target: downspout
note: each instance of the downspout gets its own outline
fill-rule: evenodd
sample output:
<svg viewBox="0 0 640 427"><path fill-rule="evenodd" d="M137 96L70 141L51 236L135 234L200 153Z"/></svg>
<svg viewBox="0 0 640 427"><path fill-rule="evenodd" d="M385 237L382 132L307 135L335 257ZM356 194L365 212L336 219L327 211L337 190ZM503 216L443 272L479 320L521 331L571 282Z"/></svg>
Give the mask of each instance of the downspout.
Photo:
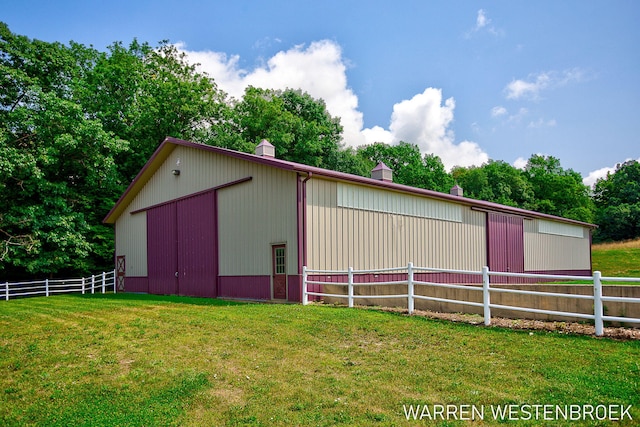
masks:
<svg viewBox="0 0 640 427"><path fill-rule="evenodd" d="M305 178L301 180L301 175L298 175L297 208L297 218L298 256L298 272L300 284L300 298L302 298L302 271L303 267L307 262L307 230L306 185L307 181L312 177L312 173L308 172Z"/></svg>

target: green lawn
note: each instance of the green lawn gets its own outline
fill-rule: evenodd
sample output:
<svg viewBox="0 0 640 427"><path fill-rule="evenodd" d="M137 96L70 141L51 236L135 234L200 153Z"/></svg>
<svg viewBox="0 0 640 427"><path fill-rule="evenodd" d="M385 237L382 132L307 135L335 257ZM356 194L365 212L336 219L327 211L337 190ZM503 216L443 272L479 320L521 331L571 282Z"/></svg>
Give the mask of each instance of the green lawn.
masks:
<svg viewBox="0 0 640 427"><path fill-rule="evenodd" d="M593 270L602 272L603 276L634 277L640 277L640 239L637 240L624 242L598 244L592 245L592 256Z"/></svg>
<svg viewBox="0 0 640 427"><path fill-rule="evenodd" d="M542 425L542 421L514 421L502 423L490 417L490 405L632 405L630 422L555 422L551 425L636 425L640 419L640 341L625 342L545 332L515 331L433 320L380 311L316 306L227 303L219 300L122 294L21 299L0 303L0 425L7 426L273 426L367 426L468 425L463 421L406 420L403 405L472 405L486 409L485 419L472 425Z"/></svg>

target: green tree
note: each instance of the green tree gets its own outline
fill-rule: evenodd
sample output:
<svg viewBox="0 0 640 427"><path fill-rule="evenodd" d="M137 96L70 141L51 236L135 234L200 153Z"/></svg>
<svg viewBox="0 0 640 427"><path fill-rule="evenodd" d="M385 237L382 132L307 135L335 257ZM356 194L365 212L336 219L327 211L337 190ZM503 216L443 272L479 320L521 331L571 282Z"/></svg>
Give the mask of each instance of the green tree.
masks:
<svg viewBox="0 0 640 427"><path fill-rule="evenodd" d="M67 47L58 43L47 43L12 34L6 25L0 23L0 74L2 81L0 96L0 220L0 275L16 277L32 274L56 274L70 272L86 272L105 265L105 259L111 259L112 230L99 222L121 189L113 155L127 149L127 144L103 129L99 121L88 117L74 97L74 81L84 75L93 51L77 45Z"/></svg>
<svg viewBox="0 0 640 427"><path fill-rule="evenodd" d="M469 197L521 208L528 209L532 207L534 198L533 189L522 171L503 161L490 160L481 166L473 166L468 168L456 167L452 172L455 181L463 188L465 195Z"/></svg>
<svg viewBox="0 0 640 427"><path fill-rule="evenodd" d="M237 128L241 136L240 144L248 151L265 138L276 147L276 154L278 158L314 166L335 169L339 161L336 153L340 148L342 128L338 119L330 116L323 101L314 99L310 95L299 90L275 90L250 87L245 90L244 98L234 106Z"/></svg>
<svg viewBox="0 0 640 427"><path fill-rule="evenodd" d="M230 107L226 101L226 94L218 89L213 79L196 71L196 64L187 63L185 54L180 52L171 44L163 41L156 49L135 40L126 49L119 41L111 45L106 53L99 53L95 59L95 64L87 73L86 77L77 83L79 101L90 116L101 121L106 130L129 142L131 149L117 159L124 178L131 180L163 140L168 136L206 142L219 138L223 123L228 120Z"/></svg>
<svg viewBox="0 0 640 427"><path fill-rule="evenodd" d="M589 188L583 184L581 175L571 169L563 169L558 159L551 156L532 155L525 168L524 174L532 188L534 196L534 200L531 205L531 209L545 213L586 222L593 222L594 217L593 212L594 207Z"/></svg>
<svg viewBox="0 0 640 427"><path fill-rule="evenodd" d="M382 162L392 169L394 182L415 187L428 189L448 193L453 184L453 179L445 170L440 158L432 154L422 155L417 145L401 142L395 146L382 143L376 143L358 148L358 155L369 161L369 172L378 162Z"/></svg>
<svg viewBox="0 0 640 427"><path fill-rule="evenodd" d="M598 241L631 239L640 237L640 165L638 161L632 160L617 165L614 174L610 173L604 178L598 180L595 185L593 198L596 206L596 222L599 226L594 235L594 240Z"/></svg>

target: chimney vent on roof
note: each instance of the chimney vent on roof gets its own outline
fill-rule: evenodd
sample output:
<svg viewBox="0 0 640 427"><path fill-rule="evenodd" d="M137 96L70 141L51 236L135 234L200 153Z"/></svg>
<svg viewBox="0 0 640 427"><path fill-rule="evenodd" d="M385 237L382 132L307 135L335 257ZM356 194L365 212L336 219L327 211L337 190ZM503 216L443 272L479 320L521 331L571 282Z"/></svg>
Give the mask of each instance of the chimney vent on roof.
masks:
<svg viewBox="0 0 640 427"><path fill-rule="evenodd" d="M388 182L392 182L392 170L381 161L371 172L371 178L377 180Z"/></svg>
<svg viewBox="0 0 640 427"><path fill-rule="evenodd" d="M453 195L462 197L463 195L463 191L462 187L461 187L456 184L450 190L450 194Z"/></svg>
<svg viewBox="0 0 640 427"><path fill-rule="evenodd" d="M255 153L255 154L262 157L275 158L275 147L265 139L264 139L256 146Z"/></svg>

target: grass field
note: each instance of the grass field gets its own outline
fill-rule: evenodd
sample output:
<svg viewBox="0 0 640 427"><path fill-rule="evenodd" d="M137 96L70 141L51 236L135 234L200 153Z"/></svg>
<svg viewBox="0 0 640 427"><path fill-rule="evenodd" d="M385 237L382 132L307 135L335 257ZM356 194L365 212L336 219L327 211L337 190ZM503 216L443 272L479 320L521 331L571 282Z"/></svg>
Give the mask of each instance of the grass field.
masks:
<svg viewBox="0 0 640 427"><path fill-rule="evenodd" d="M476 405L481 408L493 405L631 405L631 419L618 422L554 421L551 425L637 425L640 415L640 342L481 327L378 311L317 306L254 304L236 304L218 300L127 294L16 299L0 303L0 426L80 426L367 426L468 425L466 421L440 420L432 423L405 418L403 405ZM542 421L514 421L503 423L491 417L488 409L484 420L472 425L542 425Z"/></svg>
<svg viewBox="0 0 640 427"><path fill-rule="evenodd" d="M610 243L596 244L592 246L592 255L593 271L600 270L604 276L633 277L640 277L640 238L632 241Z"/></svg>

